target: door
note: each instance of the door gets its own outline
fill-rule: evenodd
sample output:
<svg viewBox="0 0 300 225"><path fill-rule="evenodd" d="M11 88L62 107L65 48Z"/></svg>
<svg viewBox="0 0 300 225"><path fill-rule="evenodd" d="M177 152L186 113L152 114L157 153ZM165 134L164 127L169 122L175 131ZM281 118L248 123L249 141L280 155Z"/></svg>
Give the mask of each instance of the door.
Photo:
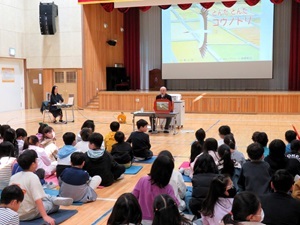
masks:
<svg viewBox="0 0 300 225"><path fill-rule="evenodd" d="M43 101L47 99L43 95L42 75L43 70L39 69L29 69L27 73L27 94L28 106L26 106L30 109L36 108L40 108Z"/></svg>

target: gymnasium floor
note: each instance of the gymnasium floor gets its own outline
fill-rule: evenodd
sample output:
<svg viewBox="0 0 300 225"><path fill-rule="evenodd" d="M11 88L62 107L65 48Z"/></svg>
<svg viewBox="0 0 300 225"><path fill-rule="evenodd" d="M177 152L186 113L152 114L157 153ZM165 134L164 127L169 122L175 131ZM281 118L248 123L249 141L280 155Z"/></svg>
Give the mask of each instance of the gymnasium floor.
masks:
<svg viewBox="0 0 300 225"><path fill-rule="evenodd" d="M218 128L222 125L229 125L235 137L238 150L245 152L246 148L251 142L252 133L256 131L263 131L267 133L270 141L276 138L284 139L284 132L291 129L293 124L300 129L300 115L242 114L190 114L185 114L185 118L182 129L179 129L177 135L160 133L158 134L150 134L150 142L155 156L162 150L170 150L175 158L175 169L183 162L188 160L190 152L190 145L195 138L194 133L197 129L202 128L206 131L206 137L215 137L218 141ZM144 166L141 171L135 175L125 175L125 178L115 183L111 186L97 190L98 197L97 201L79 206L75 206L63 207L67 209L77 209L78 213L63 223L63 225L76 224L105 224L116 199L124 192L131 192L139 178L150 172L151 164L141 164L137 163L135 164ZM63 145L62 138L64 132L71 131L77 134L83 122L87 119L93 119L96 125L96 132L100 132L103 136L109 132L109 124L117 118L120 112L110 112L83 110L75 110L75 123L70 122L66 124L54 124L49 121L44 121L54 128L57 139L57 144L59 147ZM15 129L22 127L27 130L28 135L36 134L39 124L42 120L42 116L38 109L26 110L0 113L0 124L8 124ZM128 137L132 131L132 116L129 112L125 112L127 119L126 124L122 124L120 129ZM68 120L71 116L71 112L68 112ZM191 182L186 184L191 187Z"/></svg>

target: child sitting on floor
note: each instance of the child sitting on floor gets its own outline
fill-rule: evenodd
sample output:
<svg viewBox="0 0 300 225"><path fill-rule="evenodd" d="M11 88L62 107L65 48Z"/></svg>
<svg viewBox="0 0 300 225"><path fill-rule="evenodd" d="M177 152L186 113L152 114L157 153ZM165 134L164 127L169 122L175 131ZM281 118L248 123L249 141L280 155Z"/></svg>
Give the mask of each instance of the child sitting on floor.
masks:
<svg viewBox="0 0 300 225"><path fill-rule="evenodd" d="M4 188L1 194L0 215L0 224L5 225L18 225L19 223L19 217L17 212L20 206L20 205L24 198L24 194L21 188L17 185L11 185Z"/></svg>
<svg viewBox="0 0 300 225"><path fill-rule="evenodd" d="M80 131L81 141L77 142L77 145L76 143L75 148L78 149L76 150L84 153L87 152L89 149L89 143L88 139L91 134L92 134L92 130L89 128L84 128Z"/></svg>
<svg viewBox="0 0 300 225"><path fill-rule="evenodd" d="M89 148L90 148L85 154L86 159L85 164L83 168L85 170L92 176L99 175L102 179L101 185L104 186L110 186L115 180L120 179L122 174L125 172L125 168L123 165L119 165L113 158L110 153L109 153L103 149L101 149L101 146L103 142L103 136L99 133L94 132L96 133L91 134L89 138Z"/></svg>
<svg viewBox="0 0 300 225"><path fill-rule="evenodd" d="M105 136L104 141L106 151L111 152L112 150L112 146L117 143L117 142L114 137L116 133L119 129L120 128L120 124L118 122L114 121L112 123L111 121L110 127L111 131Z"/></svg>
<svg viewBox="0 0 300 225"><path fill-rule="evenodd" d="M64 169L61 174L59 178L59 182L60 186L59 195L62 197L67 197L71 198L75 201L84 203L94 201L97 199L97 195L95 189L100 185L101 181L101 176L95 176L91 178L87 172L82 169L84 165L85 161L85 154L81 152L75 152L71 154L71 161L72 167Z"/></svg>
<svg viewBox="0 0 300 225"><path fill-rule="evenodd" d="M125 166L125 168L129 168L131 166L133 157L132 148L130 144L129 143L124 141L125 140L125 136L123 132L117 131L114 136L114 139L118 142L112 146L112 149L111 154L116 162Z"/></svg>
<svg viewBox="0 0 300 225"><path fill-rule="evenodd" d="M70 158L72 153L76 151L76 148L74 147L75 143L75 139L76 137L74 133L72 132L66 132L63 136L63 140L65 145L61 148L59 150L57 156L57 161L56 174L58 178L65 168L71 167L71 163Z"/></svg>
<svg viewBox="0 0 300 225"><path fill-rule="evenodd" d="M144 160L152 158L153 154L154 153L150 150L151 146L149 136L150 135L146 134L148 127L147 129L148 122L143 119L139 119L136 124L138 130L131 133L131 134L127 140L127 142L132 144L132 148L134 157L136 160Z"/></svg>

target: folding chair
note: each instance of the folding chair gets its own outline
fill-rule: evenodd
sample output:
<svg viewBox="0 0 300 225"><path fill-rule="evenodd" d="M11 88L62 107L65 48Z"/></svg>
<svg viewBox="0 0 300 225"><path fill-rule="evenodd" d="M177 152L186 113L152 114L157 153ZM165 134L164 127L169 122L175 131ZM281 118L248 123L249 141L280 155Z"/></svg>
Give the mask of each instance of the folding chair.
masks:
<svg viewBox="0 0 300 225"><path fill-rule="evenodd" d="M51 112L49 110L49 101L44 101L42 102L41 111L43 115L43 124L45 121L45 119L46 113L50 122L51 122L55 119L52 119Z"/></svg>

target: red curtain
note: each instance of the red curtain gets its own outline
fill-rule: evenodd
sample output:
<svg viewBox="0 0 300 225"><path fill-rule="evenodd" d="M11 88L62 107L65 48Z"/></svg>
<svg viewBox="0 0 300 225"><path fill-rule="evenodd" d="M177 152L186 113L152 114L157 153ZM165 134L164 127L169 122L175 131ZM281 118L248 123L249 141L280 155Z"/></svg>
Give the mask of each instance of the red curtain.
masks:
<svg viewBox="0 0 300 225"><path fill-rule="evenodd" d="M160 8L164 10L168 9L171 5L163 5L159 6Z"/></svg>
<svg viewBox="0 0 300 225"><path fill-rule="evenodd" d="M114 8L114 3L103 3L101 4L105 11L108 12L112 12Z"/></svg>
<svg viewBox="0 0 300 225"><path fill-rule="evenodd" d="M237 1L225 1L227 2L222 2L223 5L228 8L232 7L236 2Z"/></svg>
<svg viewBox="0 0 300 225"><path fill-rule="evenodd" d="M204 3L200 3L202 7L205 7L203 8L207 9L211 8L214 4L214 2L206 2Z"/></svg>
<svg viewBox="0 0 300 225"><path fill-rule="evenodd" d="M185 10L191 7L192 4L178 4L178 5L180 9Z"/></svg>
<svg viewBox="0 0 300 225"><path fill-rule="evenodd" d="M300 18L300 4L293 0L292 4L292 8L291 29L290 50L290 57L289 78L289 90L292 91L299 91L300 89L300 65L299 61L300 57L300 22L299 24Z"/></svg>
<svg viewBox="0 0 300 225"><path fill-rule="evenodd" d="M120 13L124 13L129 12L127 11L131 8L118 8L118 11L122 12Z"/></svg>
<svg viewBox="0 0 300 225"><path fill-rule="evenodd" d="M254 6L261 0L245 0L246 3L250 6Z"/></svg>
<svg viewBox="0 0 300 225"><path fill-rule="evenodd" d="M150 6L142 6L144 7L139 7L139 9L143 12L149 11L148 10L152 7Z"/></svg>
<svg viewBox="0 0 300 225"><path fill-rule="evenodd" d="M124 64L126 71L128 77L129 75L130 79L130 86L132 90L140 89L140 46L139 48L140 42L140 28L139 30L140 23L139 12L139 8L131 8L128 12L124 14Z"/></svg>
<svg viewBox="0 0 300 225"><path fill-rule="evenodd" d="M271 0L271 2L275 4L279 4L283 2L283 0Z"/></svg>

